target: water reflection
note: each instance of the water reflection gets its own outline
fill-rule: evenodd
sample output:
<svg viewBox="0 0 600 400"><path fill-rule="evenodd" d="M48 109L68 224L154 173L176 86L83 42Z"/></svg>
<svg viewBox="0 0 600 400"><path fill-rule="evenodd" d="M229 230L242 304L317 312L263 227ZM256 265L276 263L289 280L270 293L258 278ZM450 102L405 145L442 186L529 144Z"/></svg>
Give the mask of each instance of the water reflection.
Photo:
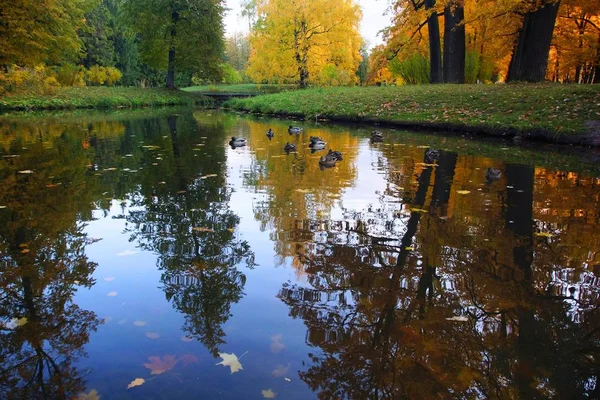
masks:
<svg viewBox="0 0 600 400"><path fill-rule="evenodd" d="M242 398L276 394L277 398L363 399L440 398L598 398L600 236L598 232L600 209L598 169L567 151L539 151L456 138L383 131L384 142L370 141L370 129L303 123L304 133L288 135L288 121L266 120L216 112L155 110L122 114L61 116L53 119L0 120L0 319L0 398L70 398L96 388L103 398ZM216 363L219 353L245 355L236 374ZM333 168L320 169L318 160L331 148L344 154ZM323 151L308 147L312 135L328 142ZM246 138L248 145L231 149L227 143L232 136ZM284 152L286 141L296 145L296 152ZM143 385L126 388L136 379L144 379Z"/></svg>
<svg viewBox="0 0 600 400"><path fill-rule="evenodd" d="M41 132L26 129L27 134L19 134L4 143L4 149L10 152L27 146L28 153L17 155L9 152L0 170L0 216L0 391L2 398L17 399L67 399L85 389L85 372L77 368L77 360L85 354L84 347L100 322L94 312L80 308L72 299L78 287L90 287L94 284L93 273L97 265L87 259L85 248L90 241L84 233L80 218L90 213L93 198L86 187L85 171L87 164L84 152L74 141L68 139L69 132L59 129Z"/></svg>

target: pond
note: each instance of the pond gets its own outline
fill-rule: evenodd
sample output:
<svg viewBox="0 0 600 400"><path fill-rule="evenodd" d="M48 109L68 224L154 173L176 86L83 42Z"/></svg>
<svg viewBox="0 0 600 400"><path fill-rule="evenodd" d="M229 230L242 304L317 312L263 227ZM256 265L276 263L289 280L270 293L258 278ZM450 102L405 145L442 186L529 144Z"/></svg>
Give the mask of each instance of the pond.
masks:
<svg viewBox="0 0 600 400"><path fill-rule="evenodd" d="M0 399L226 399L577 398L598 396L600 333L600 168L598 152L537 145L529 147L506 142L382 129L384 143L370 143L371 127L277 120L212 111L170 109L103 113L91 112L1 117L0 128ZM318 159L327 152L309 149L309 136L319 136L344 157L331 168L321 168ZM248 139L245 147L231 148L228 143L232 135ZM288 124L303 126L304 133L288 136ZM282 151L287 141L297 145L297 152ZM270 127L276 134L271 141L265 134Z"/></svg>

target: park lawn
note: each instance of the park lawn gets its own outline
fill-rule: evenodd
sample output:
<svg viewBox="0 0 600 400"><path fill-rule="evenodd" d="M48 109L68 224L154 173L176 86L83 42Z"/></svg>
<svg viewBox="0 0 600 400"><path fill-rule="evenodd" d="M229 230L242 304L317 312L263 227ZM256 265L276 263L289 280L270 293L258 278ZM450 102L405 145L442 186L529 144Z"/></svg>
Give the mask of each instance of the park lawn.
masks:
<svg viewBox="0 0 600 400"><path fill-rule="evenodd" d="M354 121L405 123L409 126L462 128L467 127L499 132L506 128L516 132L544 131L557 136L586 133L585 121L600 121L600 85L516 84L493 85L411 85L392 87L348 87L312 88L300 91L287 92L242 99L232 99L226 103L226 107L250 112L308 118L319 118Z"/></svg>
<svg viewBox="0 0 600 400"><path fill-rule="evenodd" d="M219 85L209 85L193 86L181 89L188 92L221 93L242 93L259 94L278 93L284 91L297 89L297 85L288 85L266 84L223 84Z"/></svg>
<svg viewBox="0 0 600 400"><path fill-rule="evenodd" d="M162 88L122 88L100 87L61 87L55 89L53 93L41 94L30 93L3 95L0 99L0 111L35 110L59 109L96 108L131 108L176 105L199 105L208 106L212 104L211 100L199 94L190 93L179 90L170 90Z"/></svg>

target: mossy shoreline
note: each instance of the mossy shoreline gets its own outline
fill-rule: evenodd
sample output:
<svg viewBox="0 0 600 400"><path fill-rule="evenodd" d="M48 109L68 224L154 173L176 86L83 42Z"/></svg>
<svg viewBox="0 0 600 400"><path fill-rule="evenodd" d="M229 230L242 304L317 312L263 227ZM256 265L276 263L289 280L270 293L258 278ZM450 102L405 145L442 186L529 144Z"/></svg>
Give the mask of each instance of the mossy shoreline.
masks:
<svg viewBox="0 0 600 400"><path fill-rule="evenodd" d="M451 132L460 134L481 135L523 140L542 141L548 143L600 147L600 86L568 85L437 85L370 88L315 88L302 91L288 92L243 99L233 99L225 103L225 107L245 112L264 114L287 118L310 119L320 119L338 122L364 123L406 129Z"/></svg>
<svg viewBox="0 0 600 400"><path fill-rule="evenodd" d="M214 105L212 99L197 93L191 93L180 90L172 90L161 88L120 88L98 87L83 87L79 88L70 87L66 88L56 88L53 92L46 94L26 94L4 95L0 97L0 112L43 110L92 109L136 108L180 105L210 107Z"/></svg>

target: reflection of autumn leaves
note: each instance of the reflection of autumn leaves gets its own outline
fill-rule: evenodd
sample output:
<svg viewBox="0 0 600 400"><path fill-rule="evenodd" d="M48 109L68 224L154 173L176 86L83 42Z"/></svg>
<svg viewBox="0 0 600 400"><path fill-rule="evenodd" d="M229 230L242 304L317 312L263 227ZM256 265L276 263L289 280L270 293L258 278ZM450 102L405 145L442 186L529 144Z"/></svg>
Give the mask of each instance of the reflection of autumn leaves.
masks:
<svg viewBox="0 0 600 400"><path fill-rule="evenodd" d="M191 354L187 354L177 359L172 355L166 355L162 357L156 356L149 356L150 363L144 363L143 366L151 370L151 375L158 375L168 371L172 369L179 363L184 367L190 364L198 361L197 357Z"/></svg>

